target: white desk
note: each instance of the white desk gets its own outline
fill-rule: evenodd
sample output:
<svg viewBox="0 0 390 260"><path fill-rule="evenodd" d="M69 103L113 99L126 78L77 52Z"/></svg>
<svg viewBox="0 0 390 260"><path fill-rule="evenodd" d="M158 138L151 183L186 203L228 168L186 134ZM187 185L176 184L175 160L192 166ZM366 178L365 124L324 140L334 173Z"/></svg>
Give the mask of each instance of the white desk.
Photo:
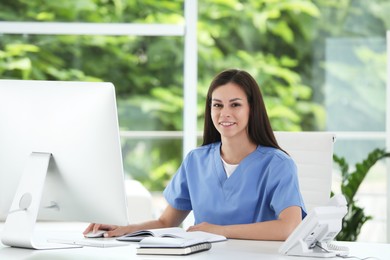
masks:
<svg viewBox="0 0 390 260"><path fill-rule="evenodd" d="M102 248L88 247L72 249L48 250L35 250L6 247L0 244L0 259L14 260L27 259L37 259L41 260L50 259L59 259L63 260L70 259L145 259L172 259L184 257L188 259L207 259L240 260L255 259L278 260L288 259L313 260L317 260L320 258L313 258L285 256L278 254L278 249L282 242L262 241L236 240L229 240L225 242L213 243L211 250L187 256L149 256L145 255L141 256L136 255L136 247L137 243L131 243L127 246L107 248ZM350 256L356 256L360 258L371 257L377 257L378 259L385 260L390 258L390 244L364 243L338 242L337 244L350 247ZM2 229L0 223L0 231ZM334 259L341 259L339 258L331 258Z"/></svg>

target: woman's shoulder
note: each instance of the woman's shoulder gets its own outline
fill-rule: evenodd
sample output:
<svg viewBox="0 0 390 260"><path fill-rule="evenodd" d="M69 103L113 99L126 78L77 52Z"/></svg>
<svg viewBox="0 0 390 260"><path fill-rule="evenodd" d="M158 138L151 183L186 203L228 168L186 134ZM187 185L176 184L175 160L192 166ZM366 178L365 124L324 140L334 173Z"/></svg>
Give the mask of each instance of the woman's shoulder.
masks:
<svg viewBox="0 0 390 260"><path fill-rule="evenodd" d="M284 176L288 173L296 173L297 169L296 163L295 163L294 159L283 151L277 148L264 146L262 147L258 147L257 151L259 154L259 159L260 157L259 163L267 164L270 169L278 169L276 172L282 174L279 176ZM274 173L275 174L275 170Z"/></svg>
<svg viewBox="0 0 390 260"><path fill-rule="evenodd" d="M266 146L258 146L256 150L256 152L260 153L261 156L265 156L270 157L277 160L286 161L293 161L291 157L283 151L280 149L272 147Z"/></svg>

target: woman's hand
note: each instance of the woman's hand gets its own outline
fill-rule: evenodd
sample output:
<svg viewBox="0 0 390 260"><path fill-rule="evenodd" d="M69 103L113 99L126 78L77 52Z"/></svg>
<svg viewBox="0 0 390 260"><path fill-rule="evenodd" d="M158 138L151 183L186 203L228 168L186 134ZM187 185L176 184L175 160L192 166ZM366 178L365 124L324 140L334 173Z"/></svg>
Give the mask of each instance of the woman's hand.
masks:
<svg viewBox="0 0 390 260"><path fill-rule="evenodd" d="M122 236L139 230L150 229L162 228L178 226L186 217L190 211L178 210L168 205L158 220L153 220L145 222L138 224L133 224L126 226L107 225L101 224L92 223L87 227L83 233L85 235L88 233L92 232L96 233L99 230L105 230L104 237L113 237Z"/></svg>
<svg viewBox="0 0 390 260"><path fill-rule="evenodd" d="M225 227L220 225L216 225L205 222L203 222L197 225L191 226L186 230L189 231L202 231L217 234L224 236L226 236L224 230L225 232Z"/></svg>
<svg viewBox="0 0 390 260"><path fill-rule="evenodd" d="M104 237L115 237L124 235L131 232L131 227L129 226L123 226L109 225L92 223L85 229L86 230L82 233L85 235L88 233L92 232L95 233L99 230L106 230L105 234L104 232Z"/></svg>
<svg viewBox="0 0 390 260"><path fill-rule="evenodd" d="M216 225L204 222L190 227L187 231L202 231L222 235L228 238L239 239L262 240L270 240L281 241L285 240L302 220L302 211L300 207L296 206L292 206L282 210L277 220L273 220L261 222L245 224L227 225Z"/></svg>

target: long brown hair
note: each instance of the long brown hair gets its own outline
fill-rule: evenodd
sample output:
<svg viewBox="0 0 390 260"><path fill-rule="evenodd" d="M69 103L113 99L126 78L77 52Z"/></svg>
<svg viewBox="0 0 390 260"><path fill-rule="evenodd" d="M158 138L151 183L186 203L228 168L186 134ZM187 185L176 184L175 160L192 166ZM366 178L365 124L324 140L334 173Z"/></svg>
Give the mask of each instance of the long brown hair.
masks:
<svg viewBox="0 0 390 260"><path fill-rule="evenodd" d="M283 151L279 146L274 135L267 113L263 98L259 86L253 77L246 71L235 69L229 69L231 70L226 70L218 74L211 83L207 94L207 98L205 108L205 116L203 136L203 145L205 145L216 142L221 141L221 136L213 124L211 116L211 106L212 94L215 89L231 82L237 84L246 94L248 102L250 106L250 111L248 125L248 132L250 140L257 145L268 146L277 148Z"/></svg>

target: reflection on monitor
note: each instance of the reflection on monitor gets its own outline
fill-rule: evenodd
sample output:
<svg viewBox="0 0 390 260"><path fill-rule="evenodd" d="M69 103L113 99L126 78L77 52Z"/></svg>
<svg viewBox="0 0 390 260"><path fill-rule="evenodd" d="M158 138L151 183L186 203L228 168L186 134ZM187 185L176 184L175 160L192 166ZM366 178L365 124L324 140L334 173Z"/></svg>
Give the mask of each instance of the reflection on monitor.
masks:
<svg viewBox="0 0 390 260"><path fill-rule="evenodd" d="M333 257L339 255L348 255L348 248L335 248L335 246L328 243L334 240L334 239L341 230L342 226L342 220L347 212L347 203L343 195L337 195L332 197L327 206L317 207L310 211L304 219L281 246L279 249L279 253L287 255L319 257Z"/></svg>
<svg viewBox="0 0 390 260"><path fill-rule="evenodd" d="M0 80L0 220L6 219L1 239L4 244L23 247L40 248L33 239L35 220L51 220L89 222L123 225L128 224L121 151L115 93L114 87L111 83L7 80Z"/></svg>

